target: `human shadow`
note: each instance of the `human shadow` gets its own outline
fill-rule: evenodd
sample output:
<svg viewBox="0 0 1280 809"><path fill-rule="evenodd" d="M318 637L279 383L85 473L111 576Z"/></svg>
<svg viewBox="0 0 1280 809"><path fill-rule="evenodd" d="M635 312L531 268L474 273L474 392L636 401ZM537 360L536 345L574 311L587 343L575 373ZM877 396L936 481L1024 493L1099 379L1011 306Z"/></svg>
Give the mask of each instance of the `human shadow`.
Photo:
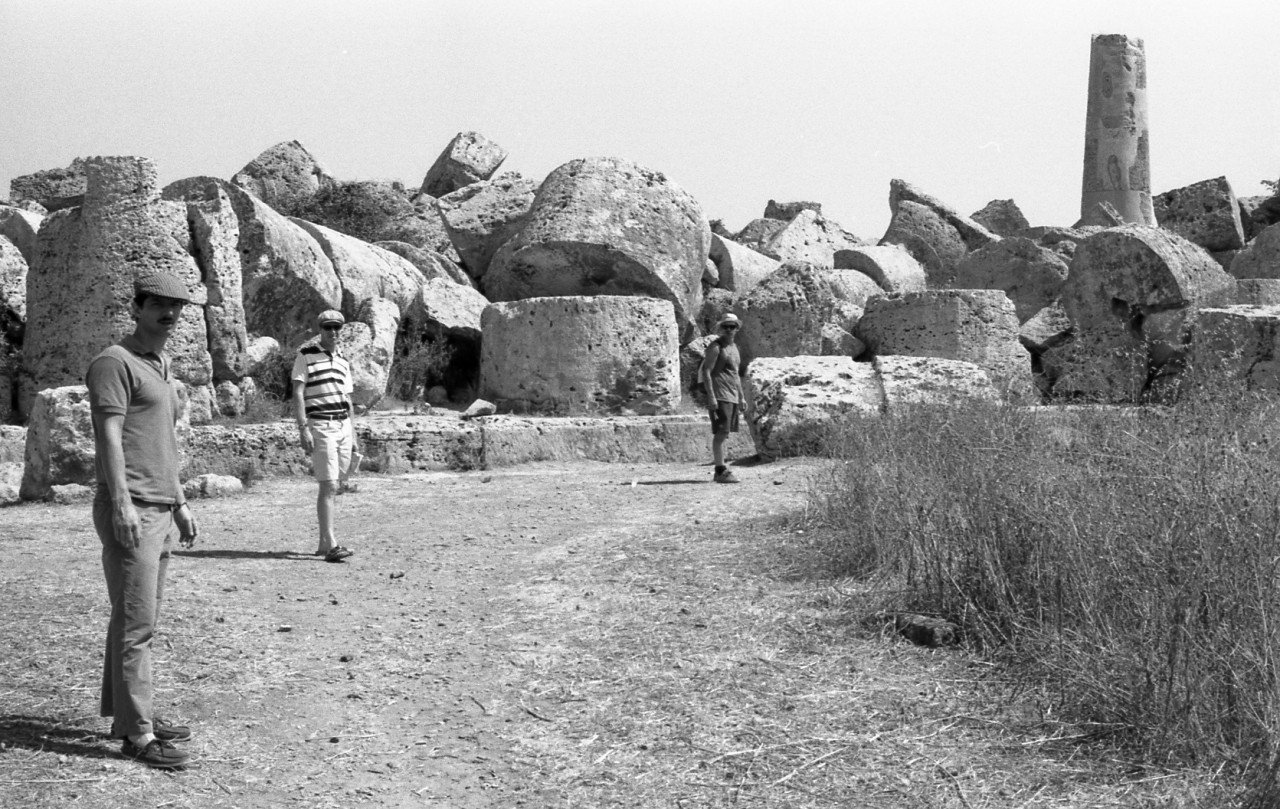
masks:
<svg viewBox="0 0 1280 809"><path fill-rule="evenodd" d="M271 559L294 560L312 560L319 558L311 554L289 551L263 551L222 549L216 550L205 550L175 550L171 552L173 556L193 558L226 559Z"/></svg>
<svg viewBox="0 0 1280 809"><path fill-rule="evenodd" d="M710 483L710 479L680 479L676 480L637 481L636 485L646 486L673 485L701 484ZM620 485L631 485L631 482L624 482Z"/></svg>
<svg viewBox="0 0 1280 809"><path fill-rule="evenodd" d="M35 751L94 758L114 758L117 754L104 744L112 741L108 734L79 726L73 722L62 721L55 718L17 714L0 714L0 743L11 748L23 748Z"/></svg>

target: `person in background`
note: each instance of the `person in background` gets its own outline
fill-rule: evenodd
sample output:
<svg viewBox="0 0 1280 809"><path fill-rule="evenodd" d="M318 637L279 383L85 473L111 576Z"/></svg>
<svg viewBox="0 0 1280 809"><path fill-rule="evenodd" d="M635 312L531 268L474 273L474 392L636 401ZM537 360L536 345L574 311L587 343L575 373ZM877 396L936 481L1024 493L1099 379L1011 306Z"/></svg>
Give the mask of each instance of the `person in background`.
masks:
<svg viewBox="0 0 1280 809"><path fill-rule="evenodd" d="M728 312L717 323L717 338L707 346L698 376L705 381L713 437L712 446L715 469L712 481L719 483L739 483L738 479L726 465L724 455L724 444L730 432L738 431L743 398L740 371L741 360L736 340L741 323L736 315Z"/></svg>

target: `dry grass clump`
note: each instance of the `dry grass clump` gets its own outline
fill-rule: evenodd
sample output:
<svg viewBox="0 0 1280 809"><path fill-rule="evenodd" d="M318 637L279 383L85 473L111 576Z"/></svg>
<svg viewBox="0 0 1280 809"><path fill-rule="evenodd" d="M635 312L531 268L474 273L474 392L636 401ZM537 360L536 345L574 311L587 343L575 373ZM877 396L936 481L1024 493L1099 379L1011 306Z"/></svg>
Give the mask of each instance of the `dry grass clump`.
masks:
<svg viewBox="0 0 1280 809"><path fill-rule="evenodd" d="M844 462L815 492L815 506L832 535L822 550L838 573L877 577L890 587L890 605L942 615L963 623L976 645L1013 664L1032 683L1042 683L1046 709L1080 726L1083 737L1120 742L1149 763L1221 764L1266 782L1280 742L1276 652L1280 638L1280 446L1269 434L1280 418L1280 402L1239 390L1204 386L1168 408L1019 409L995 406L925 410L859 424L840 439Z"/></svg>

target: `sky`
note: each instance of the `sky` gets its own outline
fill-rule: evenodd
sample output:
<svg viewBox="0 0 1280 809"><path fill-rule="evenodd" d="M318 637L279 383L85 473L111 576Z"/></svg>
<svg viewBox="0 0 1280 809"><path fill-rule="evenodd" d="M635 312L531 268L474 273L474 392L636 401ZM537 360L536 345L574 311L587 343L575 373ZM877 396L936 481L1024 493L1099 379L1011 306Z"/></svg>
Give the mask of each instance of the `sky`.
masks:
<svg viewBox="0 0 1280 809"><path fill-rule="evenodd" d="M1101 32L1144 38L1147 58L1152 187L1155 193L1225 175L1239 196L1264 193L1260 180L1280 178L1280 107L1273 64L1280 46L1280 3L1270 0L1169 1L879 0L737 0L476 0L342 0L0 0L0 199L12 178L92 155L141 155L155 160L163 183L193 175L229 177L271 144L297 139L339 180L397 179L414 188L456 132L476 130L510 152L502 168L540 179L564 162L593 155L624 158L661 172L698 199L705 213L735 230L762 214L768 199L821 201L824 213L861 238L879 239L889 221L889 181L902 178L967 215L994 199L1015 199L1032 224L1072 224L1079 214L1090 37Z"/></svg>

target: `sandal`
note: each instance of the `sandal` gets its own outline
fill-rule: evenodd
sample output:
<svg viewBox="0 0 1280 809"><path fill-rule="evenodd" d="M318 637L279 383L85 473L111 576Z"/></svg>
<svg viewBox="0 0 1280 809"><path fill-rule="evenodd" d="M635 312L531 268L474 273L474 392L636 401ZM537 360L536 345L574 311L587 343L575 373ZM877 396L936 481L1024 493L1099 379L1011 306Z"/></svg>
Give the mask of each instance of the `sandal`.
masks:
<svg viewBox="0 0 1280 809"><path fill-rule="evenodd" d="M340 545L331 549L324 557L324 561L333 563L341 561L353 555L353 551Z"/></svg>

